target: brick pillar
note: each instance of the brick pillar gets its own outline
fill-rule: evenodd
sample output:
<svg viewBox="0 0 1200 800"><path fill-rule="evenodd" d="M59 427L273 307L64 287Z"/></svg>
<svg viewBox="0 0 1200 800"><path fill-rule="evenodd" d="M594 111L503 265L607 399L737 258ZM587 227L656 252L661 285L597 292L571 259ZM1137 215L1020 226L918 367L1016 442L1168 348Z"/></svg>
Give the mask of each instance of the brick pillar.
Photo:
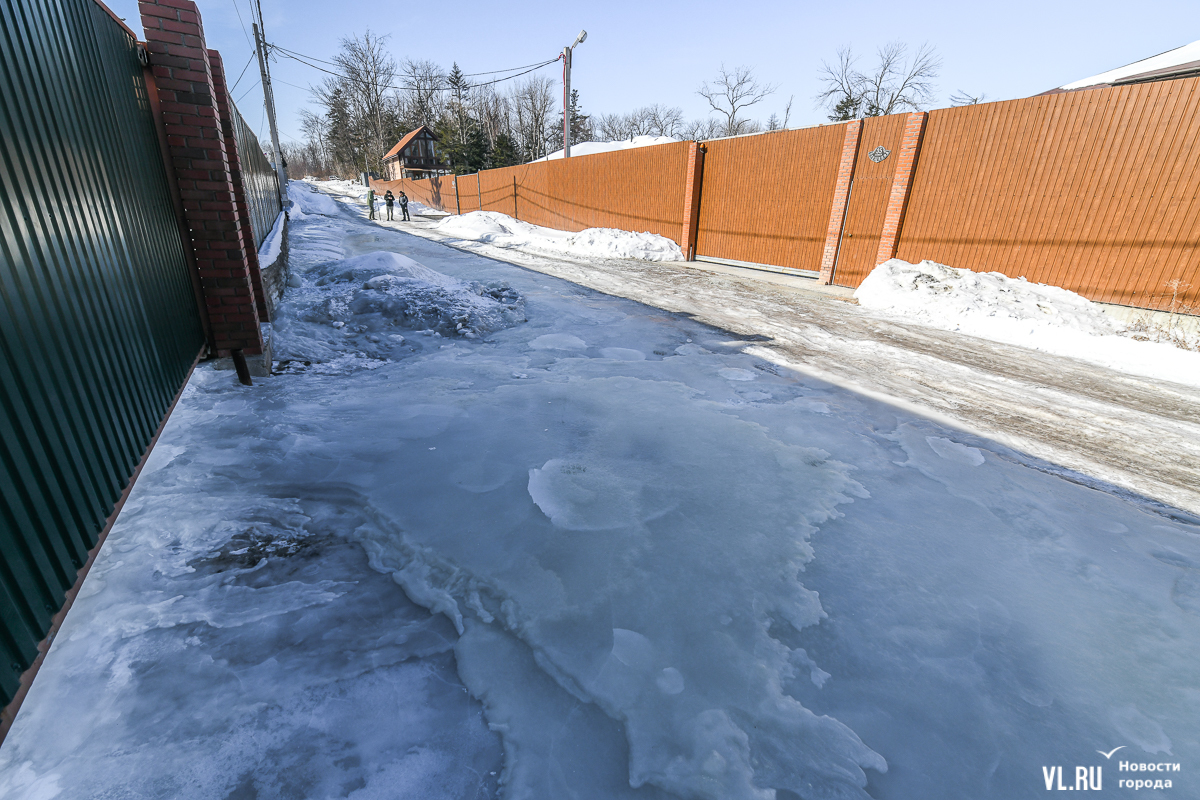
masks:
<svg viewBox="0 0 1200 800"><path fill-rule="evenodd" d="M680 245L686 260L695 261L695 249L698 232L699 212L702 192L703 170L705 148L697 142L692 141L689 146L687 174L685 188L682 230Z"/></svg>
<svg viewBox="0 0 1200 800"><path fill-rule="evenodd" d="M820 271L820 284L831 284L833 280L833 271L836 263L844 221L849 199L850 189L863 124L861 120L854 120L847 124L831 212Z"/></svg>
<svg viewBox="0 0 1200 800"><path fill-rule="evenodd" d="M919 155L919 150L928 114L924 112L915 112L909 114L901 140L896 168L878 252L876 258L876 266L894 257L897 251L900 233L911 189L913 176Z"/></svg>
<svg viewBox="0 0 1200 800"><path fill-rule="evenodd" d="M217 107L230 168L230 174L234 191L239 235L246 253L256 306L260 320L269 321L270 313L263 288L260 269L240 163L240 159L222 59L218 51L209 49L208 53Z"/></svg>
<svg viewBox="0 0 1200 800"><path fill-rule="evenodd" d="M238 221L238 207L209 55L199 12L193 0L139 0L139 9L150 55L150 63L159 96L169 153L180 192L211 325L212 346L220 356L240 348L247 354L262 353L263 345L259 327L260 322L248 257Z"/></svg>

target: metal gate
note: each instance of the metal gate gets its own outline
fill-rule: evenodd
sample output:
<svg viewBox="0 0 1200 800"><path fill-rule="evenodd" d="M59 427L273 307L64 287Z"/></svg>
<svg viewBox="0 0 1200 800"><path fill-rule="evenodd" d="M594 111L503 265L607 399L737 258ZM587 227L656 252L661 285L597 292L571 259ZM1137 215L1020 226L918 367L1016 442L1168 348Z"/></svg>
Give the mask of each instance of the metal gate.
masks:
<svg viewBox="0 0 1200 800"><path fill-rule="evenodd" d="M9 702L87 556L205 342L134 36L93 0L0 0L0 705Z"/></svg>

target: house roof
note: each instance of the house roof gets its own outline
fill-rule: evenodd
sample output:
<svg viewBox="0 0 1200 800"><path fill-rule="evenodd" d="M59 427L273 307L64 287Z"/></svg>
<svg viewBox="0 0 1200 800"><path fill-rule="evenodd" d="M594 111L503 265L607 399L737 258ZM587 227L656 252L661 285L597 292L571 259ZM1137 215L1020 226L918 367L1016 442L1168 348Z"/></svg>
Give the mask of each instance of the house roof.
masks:
<svg viewBox="0 0 1200 800"><path fill-rule="evenodd" d="M397 155L417 137L417 135L426 130L426 126L421 126L407 134L385 155L384 160L388 160Z"/></svg>
<svg viewBox="0 0 1200 800"><path fill-rule="evenodd" d="M1200 72L1200 40L1148 58L1061 86L1060 90L1067 91L1095 86L1125 84L1192 76Z"/></svg>

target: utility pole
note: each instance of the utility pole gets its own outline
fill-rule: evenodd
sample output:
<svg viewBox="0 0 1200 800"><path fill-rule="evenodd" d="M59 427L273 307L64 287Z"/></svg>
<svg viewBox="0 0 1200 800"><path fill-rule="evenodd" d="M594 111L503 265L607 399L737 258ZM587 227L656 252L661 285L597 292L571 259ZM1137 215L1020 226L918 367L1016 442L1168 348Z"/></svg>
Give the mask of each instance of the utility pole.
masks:
<svg viewBox="0 0 1200 800"><path fill-rule="evenodd" d="M564 72L564 102L563 121L564 143L564 158L570 158L571 134L570 104L571 90L571 75L572 55L574 47L582 43L587 37L587 30L582 30L573 44L563 48Z"/></svg>
<svg viewBox="0 0 1200 800"><path fill-rule="evenodd" d="M252 23L264 97L271 134L280 193L281 203L287 205L287 177L283 162L276 122L274 98L267 67L264 42L259 27L259 23Z"/></svg>

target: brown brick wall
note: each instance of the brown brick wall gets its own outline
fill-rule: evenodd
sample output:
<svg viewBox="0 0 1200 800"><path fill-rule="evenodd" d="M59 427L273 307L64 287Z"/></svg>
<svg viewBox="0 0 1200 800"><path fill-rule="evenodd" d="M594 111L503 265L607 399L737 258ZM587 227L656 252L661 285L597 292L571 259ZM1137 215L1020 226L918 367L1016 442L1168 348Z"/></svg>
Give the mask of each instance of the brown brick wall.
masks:
<svg viewBox="0 0 1200 800"><path fill-rule="evenodd" d="M928 114L924 112L909 113L903 132L891 192L888 202L880 243L875 260L876 266L894 257L897 250L901 228L911 190L913 174L919 153L920 144Z"/></svg>
<svg viewBox="0 0 1200 800"><path fill-rule="evenodd" d="M696 242L698 233L705 152L704 146L696 142L691 142L689 146L687 171L684 196L682 238L679 244L686 260L694 260Z"/></svg>
<svg viewBox="0 0 1200 800"><path fill-rule="evenodd" d="M214 95L220 117L222 133L230 167L230 175L235 197L239 236L246 254L248 270L253 288L257 313L262 321L268 321L270 316L269 306L264 290L253 233L253 229L242 175L241 164L228 95L227 83L222 59L218 52L210 49L208 53L213 79Z"/></svg>
<svg viewBox="0 0 1200 800"><path fill-rule="evenodd" d="M162 116L168 148L184 210L211 328L212 346L221 356L240 348L250 355L262 352L263 344L259 326L260 318L250 263L253 246L247 247L241 232L241 216L231 167L231 153L223 127L211 55L205 46L203 26L196 4L190 0L138 0ZM215 68L223 90L223 72L218 58ZM236 150L232 152L232 161L236 164Z"/></svg>
<svg viewBox="0 0 1200 800"><path fill-rule="evenodd" d="M837 178L827 229L823 255L820 266L820 283L827 284L832 283L834 267L837 261L840 239L842 235L850 191L863 124L860 119L847 123L838 169Z"/></svg>

